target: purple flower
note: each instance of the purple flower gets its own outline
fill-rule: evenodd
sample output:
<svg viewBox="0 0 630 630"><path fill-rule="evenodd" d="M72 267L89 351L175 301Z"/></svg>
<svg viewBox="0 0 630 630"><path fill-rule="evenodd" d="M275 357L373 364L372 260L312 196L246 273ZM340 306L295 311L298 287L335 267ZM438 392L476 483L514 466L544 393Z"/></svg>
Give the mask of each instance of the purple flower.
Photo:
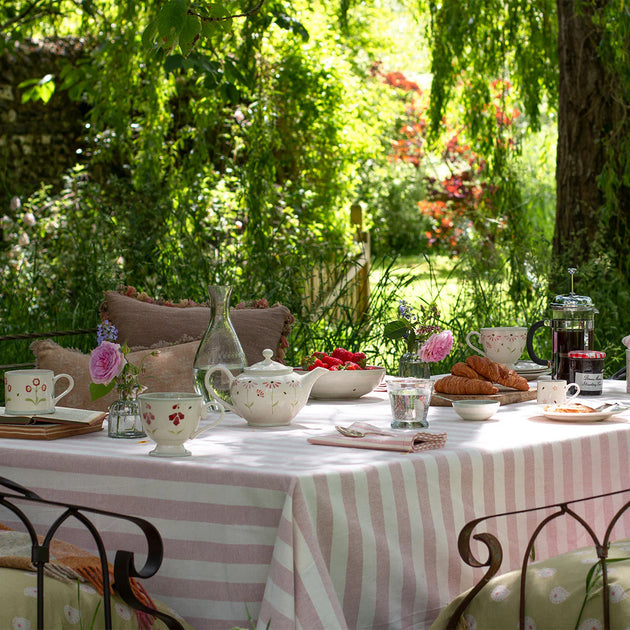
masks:
<svg viewBox="0 0 630 630"><path fill-rule="evenodd" d="M116 344L109 341L102 341L102 343L93 350L90 357L89 370L93 382L97 384L109 384L113 379L121 374L124 367L127 362L119 344Z"/></svg>
<svg viewBox="0 0 630 630"><path fill-rule="evenodd" d="M451 351L453 343L453 337L450 329L431 335L418 351L418 355L421 360L425 362L438 362L443 360Z"/></svg>
<svg viewBox="0 0 630 630"><path fill-rule="evenodd" d="M101 344L105 340L113 342L117 339L118 335L118 331L114 324L110 323L108 320L104 320L102 323L97 326L97 344Z"/></svg>

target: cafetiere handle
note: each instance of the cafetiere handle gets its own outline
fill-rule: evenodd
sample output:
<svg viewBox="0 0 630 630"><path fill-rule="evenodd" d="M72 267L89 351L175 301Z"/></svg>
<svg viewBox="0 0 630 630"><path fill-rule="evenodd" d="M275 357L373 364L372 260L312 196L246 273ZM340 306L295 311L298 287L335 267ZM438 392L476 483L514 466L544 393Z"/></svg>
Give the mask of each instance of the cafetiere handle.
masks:
<svg viewBox="0 0 630 630"><path fill-rule="evenodd" d="M549 366L549 361L542 359L538 357L534 350L533 345L533 338L536 331L540 328L546 325L546 323L543 319L534 323L529 329L527 334L526 345L527 350L528 354L532 361L540 365L547 367Z"/></svg>

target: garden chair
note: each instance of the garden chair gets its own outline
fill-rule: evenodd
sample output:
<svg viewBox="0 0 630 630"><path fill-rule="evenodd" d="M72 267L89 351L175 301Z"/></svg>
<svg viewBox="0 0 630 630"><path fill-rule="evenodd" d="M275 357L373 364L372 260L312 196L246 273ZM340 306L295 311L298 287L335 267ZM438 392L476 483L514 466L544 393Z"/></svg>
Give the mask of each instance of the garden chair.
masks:
<svg viewBox="0 0 630 630"><path fill-rule="evenodd" d="M101 629L122 628L191 630L188 624L176 618L164 604L152 601L138 580L154 576L161 565L163 554L162 538L156 528L146 520L98 509L46 500L11 480L0 476L0 504L10 512L12 521L19 523L14 529L0 526L0 571L2 575L0 582L0 627L35 627L39 629L65 627L80 620L81 626ZM132 551L116 551L113 568L108 564L104 542L94 522L95 517L104 517L136 526L146 541L146 561L140 569L136 568ZM58 533L63 525L77 522L85 527L97 549L97 555L93 555L75 546L59 540ZM38 536L28 513L32 509L37 509L39 517L54 513L53 520L43 535ZM22 555L23 548L31 551L29 555ZM134 617L126 606L137 612ZM115 614L111 611L115 602Z"/></svg>
<svg viewBox="0 0 630 630"><path fill-rule="evenodd" d="M507 512L479 518L467 523L460 532L458 539L459 553L465 563L474 568L487 567L487 571L473 588L459 596L444 609L430 630L464 630L473 627L495 630L536 627L540 630L561 630L579 628L626 629L630 618L630 598L625 594L630 587L630 540L612 541L611 535L614 527L630 508L630 500L623 504L609 520L603 538L599 538L576 506L583 508L588 501L623 501L622 495L630 493L629 489L577 500L519 511ZM497 576L503 557L503 549L497 537L489 532L473 533L481 524L491 520L542 511L547 512L536 526L523 554L522 569ZM587 534L594 546L567 552L550 558L533 561L536 539L543 529L557 519L573 519ZM478 548L485 548L489 554L485 561L480 561L472 549L472 540L478 541Z"/></svg>

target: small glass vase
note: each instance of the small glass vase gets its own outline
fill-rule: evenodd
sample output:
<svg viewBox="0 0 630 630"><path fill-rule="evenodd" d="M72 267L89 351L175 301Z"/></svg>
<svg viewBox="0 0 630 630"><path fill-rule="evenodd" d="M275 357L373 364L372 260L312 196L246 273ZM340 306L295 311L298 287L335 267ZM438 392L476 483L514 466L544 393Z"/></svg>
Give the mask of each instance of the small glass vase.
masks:
<svg viewBox="0 0 630 630"><path fill-rule="evenodd" d="M220 364L228 368L234 377L238 376L247 365L247 360L230 318L229 301L232 288L228 286L210 285L208 289L211 310L209 324L197 350L193 365L193 379L195 390L202 395L206 403L214 400L205 387L205 376L209 369ZM212 386L219 396L226 402L231 403L229 388L230 383L226 375L219 371L212 375Z"/></svg>
<svg viewBox="0 0 630 630"><path fill-rule="evenodd" d="M430 364L421 360L418 356L417 351L406 351L400 358L399 362L398 375L401 377L411 377L427 379L430 378Z"/></svg>
<svg viewBox="0 0 630 630"><path fill-rule="evenodd" d="M115 438L132 439L146 437L142 427L139 404L137 398L138 390L134 389L132 393L127 393L121 392L120 398L112 403L109 408L108 423L108 437Z"/></svg>

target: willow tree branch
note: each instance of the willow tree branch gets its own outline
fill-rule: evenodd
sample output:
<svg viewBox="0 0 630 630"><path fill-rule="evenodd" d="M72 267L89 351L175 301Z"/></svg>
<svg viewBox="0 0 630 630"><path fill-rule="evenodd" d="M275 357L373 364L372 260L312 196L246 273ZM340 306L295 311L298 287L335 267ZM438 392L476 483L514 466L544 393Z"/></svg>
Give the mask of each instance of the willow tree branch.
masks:
<svg viewBox="0 0 630 630"><path fill-rule="evenodd" d="M36 20L46 15L59 15L58 11L52 9L51 6L47 11L45 7L40 9L32 15L28 16L38 9L40 5L45 4L47 0L34 0L29 4L17 15L12 18L8 19L2 24L0 26L0 32L3 32L12 26L21 22L27 22Z"/></svg>

